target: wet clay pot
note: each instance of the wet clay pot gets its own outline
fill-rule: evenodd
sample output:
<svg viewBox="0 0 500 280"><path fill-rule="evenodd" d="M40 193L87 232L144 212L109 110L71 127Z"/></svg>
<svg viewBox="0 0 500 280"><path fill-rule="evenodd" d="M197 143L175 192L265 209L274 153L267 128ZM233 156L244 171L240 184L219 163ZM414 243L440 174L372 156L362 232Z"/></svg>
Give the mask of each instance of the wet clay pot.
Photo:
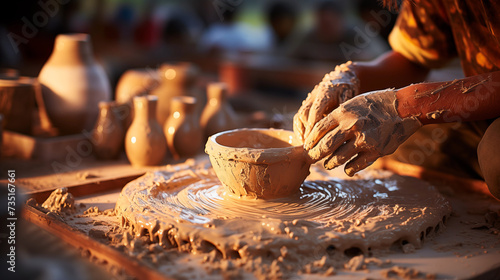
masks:
<svg viewBox="0 0 500 280"><path fill-rule="evenodd" d="M156 119L157 96L145 96L143 97L134 97L134 108L135 112L134 119L126 134L125 141L125 150L130 163L135 166L152 166L162 164L166 155L167 147L166 139L162 129Z"/></svg>
<svg viewBox="0 0 500 280"><path fill-rule="evenodd" d="M160 81L160 85L153 90L150 94L158 97L158 102L157 119L160 124L164 124L170 114L169 112L170 108L171 98L178 96L192 96L198 98L198 93L194 87L197 75L197 71L196 67L189 63L179 63L177 64L164 64L159 68Z"/></svg>
<svg viewBox="0 0 500 280"><path fill-rule="evenodd" d="M171 103L170 116L167 120L164 127L164 133L165 133L169 150L175 159L178 159L182 157L191 157L197 154L200 150L203 144L203 133L200 128L198 115L196 113L196 98L184 96L182 97L176 97L172 98Z"/></svg>
<svg viewBox="0 0 500 280"><path fill-rule="evenodd" d="M312 162L303 148L302 144L292 131L268 129L238 129L215 134L208 139L205 150L209 157L217 177L226 188L235 194L241 196L250 196L265 199L270 199L290 196L297 193L302 183L309 174L309 169Z"/></svg>
<svg viewBox="0 0 500 280"><path fill-rule="evenodd" d="M35 110L36 99L35 95L38 84L35 78L23 77L16 77L18 78L6 79L0 79L0 112L4 117L4 125L5 129L31 135L33 123L33 114Z"/></svg>
<svg viewBox="0 0 500 280"><path fill-rule="evenodd" d="M124 127L127 129L130 125L133 119L133 98L137 96L143 96L148 94L159 85L159 72L155 69L145 69L131 69L126 71L120 78L116 86L115 97L117 103L127 107L123 114L119 114L122 118Z"/></svg>
<svg viewBox="0 0 500 280"><path fill-rule="evenodd" d="M114 110L115 110L117 106L115 102L100 102L99 105L100 112L99 113L99 117L92 132L92 142L94 150L94 153L98 159L109 160L118 158L122 147L125 134L123 127Z"/></svg>
<svg viewBox="0 0 500 280"><path fill-rule="evenodd" d="M237 128L237 116L227 100L227 85L224 83L210 83L207 87L207 103L201 115L200 124L207 138L208 137L219 132Z"/></svg>
<svg viewBox="0 0 500 280"><path fill-rule="evenodd" d="M42 86L42 90L44 101L48 115L53 125L57 128L61 134L68 134L81 133L84 129L90 131L93 127L98 116L99 111L98 104L101 101L109 101L111 97L111 88L105 72L101 66L94 60L91 48L90 36L86 34L67 34L63 35L58 35L55 41L54 50L40 72L39 76L39 80Z"/></svg>

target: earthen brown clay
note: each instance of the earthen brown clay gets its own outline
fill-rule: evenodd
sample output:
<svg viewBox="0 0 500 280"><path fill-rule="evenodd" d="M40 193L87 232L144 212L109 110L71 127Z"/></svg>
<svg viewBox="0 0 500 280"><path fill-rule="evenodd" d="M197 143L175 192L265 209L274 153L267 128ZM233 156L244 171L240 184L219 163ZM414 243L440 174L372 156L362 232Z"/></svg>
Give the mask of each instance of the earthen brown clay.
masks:
<svg viewBox="0 0 500 280"><path fill-rule="evenodd" d="M86 34L65 34L56 36L55 44L53 52L41 70L39 76L39 80L42 86L43 97L49 117L53 125L57 127L61 133L67 134L80 133L85 129L90 132L98 116L98 103L101 101L109 101L111 97L111 88L105 72L101 66L94 60L91 49L90 36Z"/></svg>
<svg viewBox="0 0 500 280"><path fill-rule="evenodd" d="M292 131L269 129L239 129L218 133L210 137L206 145L206 152L209 156L215 171L223 185L238 196L247 196L267 199L290 196L296 193L304 180L309 174L309 169L311 162L301 144Z"/></svg>
<svg viewBox="0 0 500 280"><path fill-rule="evenodd" d="M75 202L72 194L68 192L68 189L64 187L65 188L55 189L42 205L42 207L50 211L66 213L71 213L75 211Z"/></svg>
<svg viewBox="0 0 500 280"><path fill-rule="evenodd" d="M30 135L32 134L33 119L33 115L35 108L35 96L36 86L38 86L36 79L27 77L17 77L19 78L5 79L0 79L0 113L4 115L4 128L7 130L14 131Z"/></svg>
<svg viewBox="0 0 500 280"><path fill-rule="evenodd" d="M164 127L164 133L165 133L169 150L175 159L178 159L182 157L190 157L195 155L200 152L203 142L203 134L199 125L199 121L198 116L195 111L197 102L196 98L184 96L182 97L176 97L172 98L171 103L170 116L167 120Z"/></svg>
<svg viewBox="0 0 500 280"><path fill-rule="evenodd" d="M238 127L237 116L227 100L227 85L224 83L210 83L207 87L207 103L201 115L200 124L204 131L206 138L216 133L236 128Z"/></svg>
<svg viewBox="0 0 500 280"><path fill-rule="evenodd" d="M478 147L478 158L480 167L491 194L497 199L500 200L500 148L498 144L500 140L500 121L498 118L489 126L484 135Z"/></svg>
<svg viewBox="0 0 500 280"><path fill-rule="evenodd" d="M183 63L171 64L163 64L159 69L160 85L153 90L150 94L157 96L158 98L157 120L162 125L164 124L170 114L170 103L172 98L178 96L192 96L198 98L198 94L195 90L194 87L198 71L195 66L190 63L184 62Z"/></svg>
<svg viewBox="0 0 500 280"><path fill-rule="evenodd" d="M159 85L159 72L155 69L145 69L131 69L126 71L120 78L117 84L115 94L115 99L118 104L126 106L127 111L123 119L123 125L125 129L128 129L133 119L133 98L137 96L143 96L148 94Z"/></svg>
<svg viewBox="0 0 500 280"><path fill-rule="evenodd" d="M228 258L243 265L245 270L258 275L265 263L268 272L276 276L286 272L324 273L333 274L335 269L341 269L354 256L360 254L368 255L380 249L387 249L393 245L402 246L411 244L418 249L427 238L444 228L444 223L451 211L449 202L431 186L418 179L398 176L388 172L365 171L355 180L341 180L330 177L324 170L313 166L311 177L315 181L306 181L298 193L285 198L267 200L236 196L223 187L209 166L191 161L183 165L167 166L164 170L150 173L126 185L122 191L116 205L117 215L121 217L123 226L127 227L139 236L145 236L165 247L172 247L195 254L210 253L207 261L221 263Z"/></svg>
<svg viewBox="0 0 500 280"><path fill-rule="evenodd" d="M165 136L161 127L156 120L156 114L157 96L146 96L142 97L134 97L134 106L135 114L134 119L126 134L125 141L125 148L127 156L132 165L137 166L151 166L161 164L165 158L167 147Z"/></svg>
<svg viewBox="0 0 500 280"><path fill-rule="evenodd" d="M92 142L94 150L94 153L98 159L102 159L107 160L112 159L116 159L121 151L122 150L125 133L121 122L116 115L114 111L117 105L115 102L100 102L99 105L100 110L98 119L92 133Z"/></svg>

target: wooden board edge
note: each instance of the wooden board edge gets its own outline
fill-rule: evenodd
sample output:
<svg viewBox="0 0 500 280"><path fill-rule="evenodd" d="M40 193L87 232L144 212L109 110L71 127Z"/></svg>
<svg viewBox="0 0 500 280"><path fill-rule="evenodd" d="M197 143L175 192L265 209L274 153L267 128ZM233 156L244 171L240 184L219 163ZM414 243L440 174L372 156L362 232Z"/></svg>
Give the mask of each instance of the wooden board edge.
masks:
<svg viewBox="0 0 500 280"><path fill-rule="evenodd" d="M66 187L71 194L75 197L80 197L95 194L102 193L123 188L127 183L140 177L145 175L141 173L124 177L110 179L90 182L82 184L71 186ZM50 195L55 189L48 189L50 190L38 191L34 191L23 193L26 197L30 198L34 198L39 204L43 203Z"/></svg>
<svg viewBox="0 0 500 280"><path fill-rule="evenodd" d="M48 216L44 213L29 205L25 205L21 216L26 220L36 225L53 234L67 243L76 248L82 248L88 250L92 256L105 260L112 265L122 268L128 274L139 279L150 280L168 280L173 279L159 273L155 268L144 265L109 246L97 241L80 231L71 227L63 222Z"/></svg>

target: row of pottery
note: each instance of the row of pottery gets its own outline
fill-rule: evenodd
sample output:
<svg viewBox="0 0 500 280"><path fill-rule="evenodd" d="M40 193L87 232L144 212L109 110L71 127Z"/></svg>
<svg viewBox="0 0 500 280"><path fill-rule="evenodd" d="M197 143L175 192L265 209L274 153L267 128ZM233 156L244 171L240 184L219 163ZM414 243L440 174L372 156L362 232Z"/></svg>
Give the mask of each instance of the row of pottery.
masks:
<svg viewBox="0 0 500 280"><path fill-rule="evenodd" d="M89 34L63 34L56 38L53 52L39 74L38 80L41 84L44 106L51 124L57 128L60 134L72 134L92 130L92 140L96 157L103 159L117 158L121 149L125 132L127 131L125 146L128 158L135 165L159 165L165 156L167 146L175 158L192 156L199 151L205 138L217 132L236 127L236 115L226 100L227 86L221 83L210 84L207 89L207 102L201 114L203 96L196 89L195 84L197 69L190 63L163 64L158 71L133 69L126 72L119 81L116 93L116 102L111 102L111 87L103 69L93 58ZM159 124L164 124L164 133ZM160 138L155 134L163 134Z"/></svg>
<svg viewBox="0 0 500 280"><path fill-rule="evenodd" d="M208 136L218 132L237 128L236 115L226 100L227 89L225 84L219 83L208 84L208 101L200 118L196 111L197 99L191 96L176 96L171 99L169 114L162 130L157 120L157 96L134 97L134 104L135 116L125 138L125 148L128 159L133 165L138 166L158 165L162 163L168 150L174 159L194 156L200 151Z"/></svg>

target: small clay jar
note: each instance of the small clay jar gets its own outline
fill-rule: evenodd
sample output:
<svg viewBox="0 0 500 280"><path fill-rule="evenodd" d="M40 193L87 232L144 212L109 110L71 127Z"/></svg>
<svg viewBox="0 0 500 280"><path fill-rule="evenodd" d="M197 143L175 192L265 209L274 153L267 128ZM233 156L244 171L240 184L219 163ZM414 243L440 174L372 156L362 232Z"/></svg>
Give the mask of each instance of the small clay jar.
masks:
<svg viewBox="0 0 500 280"><path fill-rule="evenodd" d="M125 141L125 150L130 163L135 166L150 166L162 164L166 155L167 147L166 139L162 129L156 118L156 108L158 100L156 96L142 96L134 98L134 119L126 134Z"/></svg>
<svg viewBox="0 0 500 280"><path fill-rule="evenodd" d="M35 95L37 83L36 79L28 77L17 77L19 78L6 79L0 79L0 113L4 115L5 129L29 135L32 135L33 119L33 114L35 111L36 100Z"/></svg>
<svg viewBox="0 0 500 280"><path fill-rule="evenodd" d="M115 93L116 97L115 98L117 103L120 104L120 117L125 129L128 129L133 119L133 98L137 96L143 96L148 94L159 85L159 72L155 69L131 69L126 71L120 78L117 84ZM126 105L126 108L122 107Z"/></svg>
<svg viewBox="0 0 500 280"><path fill-rule="evenodd" d="M224 83L210 83L207 87L207 103L201 115L200 124L207 138L208 137L219 132L237 128L237 116L236 114L227 100L227 85Z"/></svg>
<svg viewBox="0 0 500 280"><path fill-rule="evenodd" d="M114 110L117 106L115 102L99 102L100 115L92 132L92 142L94 149L94 153L98 159L108 160L112 159L116 159L119 155L122 147L125 134L123 127Z"/></svg>
<svg viewBox="0 0 500 280"><path fill-rule="evenodd" d="M98 102L103 101L109 101L111 97L111 87L104 69L96 62L92 54L90 38L89 34L63 34L56 37L54 49L51 55L41 70L38 77L42 87L43 98L50 121L57 128L61 134L71 134L80 133L84 130L91 130L94 126L99 113Z"/></svg>
<svg viewBox="0 0 500 280"><path fill-rule="evenodd" d="M165 133L169 150L175 159L178 159L182 157L191 157L197 154L200 150L204 142L203 133L199 125L199 121L198 114L196 114L196 98L192 97L183 96L181 97L174 97L171 101L170 116L167 120L164 126L164 133Z"/></svg>
<svg viewBox="0 0 500 280"><path fill-rule="evenodd" d="M158 97L157 121L163 125L169 116L170 104L172 98L178 96L189 96L198 97L194 85L196 80L197 72L198 72L195 66L189 63L179 63L177 64L163 64L159 69L160 81L160 85L151 92L151 95L154 95Z"/></svg>

